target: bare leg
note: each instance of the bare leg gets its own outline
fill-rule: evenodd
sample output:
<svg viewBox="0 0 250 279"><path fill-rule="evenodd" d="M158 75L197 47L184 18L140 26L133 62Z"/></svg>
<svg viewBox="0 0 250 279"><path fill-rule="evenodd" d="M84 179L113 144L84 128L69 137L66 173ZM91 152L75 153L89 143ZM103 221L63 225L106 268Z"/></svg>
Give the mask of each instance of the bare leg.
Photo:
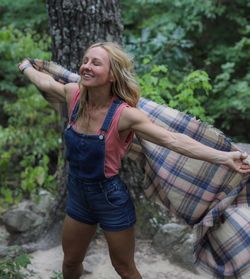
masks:
<svg viewBox="0 0 250 279"><path fill-rule="evenodd" d="M96 225L90 225L79 222L73 219L66 215L64 222L62 244L64 254L63 267L63 279L79 279L83 272L83 268L82 263L86 253L88 247L90 242L96 231Z"/></svg>
<svg viewBox="0 0 250 279"><path fill-rule="evenodd" d="M142 279L142 278L135 265L134 258L135 240L134 231L134 227L126 230L118 232L104 232L106 239L108 243L110 256L112 264L119 275L124 279Z"/></svg>

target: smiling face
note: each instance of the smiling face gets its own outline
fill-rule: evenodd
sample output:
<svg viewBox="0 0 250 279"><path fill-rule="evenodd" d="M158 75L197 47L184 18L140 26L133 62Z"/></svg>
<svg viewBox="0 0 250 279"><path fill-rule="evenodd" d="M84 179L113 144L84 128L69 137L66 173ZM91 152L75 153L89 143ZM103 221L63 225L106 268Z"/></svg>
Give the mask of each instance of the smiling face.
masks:
<svg viewBox="0 0 250 279"><path fill-rule="evenodd" d="M110 68L110 61L109 56L106 50L101 47L95 47L88 49L83 58L82 64L80 68L80 72L82 85L86 87L86 88L95 87L105 86L109 85L110 87L112 80L112 76Z"/></svg>

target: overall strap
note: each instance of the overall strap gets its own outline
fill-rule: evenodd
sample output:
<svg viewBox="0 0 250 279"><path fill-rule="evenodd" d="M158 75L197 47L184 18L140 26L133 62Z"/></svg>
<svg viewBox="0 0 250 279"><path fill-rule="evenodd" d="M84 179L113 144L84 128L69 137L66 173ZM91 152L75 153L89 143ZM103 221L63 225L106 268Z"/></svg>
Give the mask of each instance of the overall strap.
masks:
<svg viewBox="0 0 250 279"><path fill-rule="evenodd" d="M103 132L107 132L109 128L112 121L114 115L117 109L123 101L119 99L115 99L117 100L114 100L106 116L102 126L100 130Z"/></svg>
<svg viewBox="0 0 250 279"><path fill-rule="evenodd" d="M76 121L78 117L78 112L80 104L80 100L78 100L75 105L70 117L70 123L72 123Z"/></svg>

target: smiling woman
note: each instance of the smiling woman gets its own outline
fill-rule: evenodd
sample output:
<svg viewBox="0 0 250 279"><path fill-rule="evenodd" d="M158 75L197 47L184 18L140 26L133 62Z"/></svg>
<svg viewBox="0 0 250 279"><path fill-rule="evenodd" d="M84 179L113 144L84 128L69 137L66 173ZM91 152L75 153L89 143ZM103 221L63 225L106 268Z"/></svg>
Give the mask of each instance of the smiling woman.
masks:
<svg viewBox="0 0 250 279"><path fill-rule="evenodd" d="M111 71L110 70L110 63L108 53L102 48L96 47L94 48L90 48L84 56L82 64L80 68L80 72L82 80L82 85L86 87L93 87L110 86L110 85L113 81L113 76Z"/></svg>
<svg viewBox="0 0 250 279"><path fill-rule="evenodd" d="M85 53L80 70L81 78L79 83L71 83L64 85L56 81L52 77L33 68L29 61L25 60L19 65L19 69L41 90L46 92L57 101L66 101L69 113L68 118L68 125L64 132L67 149L66 159L69 161L68 188L68 195L63 233L63 249L64 253L63 274L65 279L72 279L79 278L83 271L82 263L91 240L96 231L97 223L103 230L109 247L110 257L114 268L121 277L137 279L141 278L134 261L134 225L136 221L135 209L127 187L119 176L121 161L130 146L134 133L141 138L192 158L226 166L241 173L250 173L250 166L242 162L248 156L238 151L226 152L215 149L202 144L183 134L171 132L153 123L143 112L136 108L139 98L139 89L133 71L133 63L127 54L115 43L106 42L92 45Z"/></svg>

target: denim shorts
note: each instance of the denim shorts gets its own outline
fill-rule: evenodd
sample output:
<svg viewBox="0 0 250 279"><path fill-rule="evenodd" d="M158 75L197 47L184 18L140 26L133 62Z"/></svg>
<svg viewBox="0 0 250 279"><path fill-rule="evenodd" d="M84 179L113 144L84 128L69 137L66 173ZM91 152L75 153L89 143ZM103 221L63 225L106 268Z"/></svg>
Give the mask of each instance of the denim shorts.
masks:
<svg viewBox="0 0 250 279"><path fill-rule="evenodd" d="M118 175L107 179L101 182L92 182L84 181L81 179L76 178L69 174L67 186L68 193L65 213L72 218L80 222L92 225L99 224L102 229L106 231L121 231L129 228L135 224L136 220L135 208L129 192L126 185L122 181Z"/></svg>

